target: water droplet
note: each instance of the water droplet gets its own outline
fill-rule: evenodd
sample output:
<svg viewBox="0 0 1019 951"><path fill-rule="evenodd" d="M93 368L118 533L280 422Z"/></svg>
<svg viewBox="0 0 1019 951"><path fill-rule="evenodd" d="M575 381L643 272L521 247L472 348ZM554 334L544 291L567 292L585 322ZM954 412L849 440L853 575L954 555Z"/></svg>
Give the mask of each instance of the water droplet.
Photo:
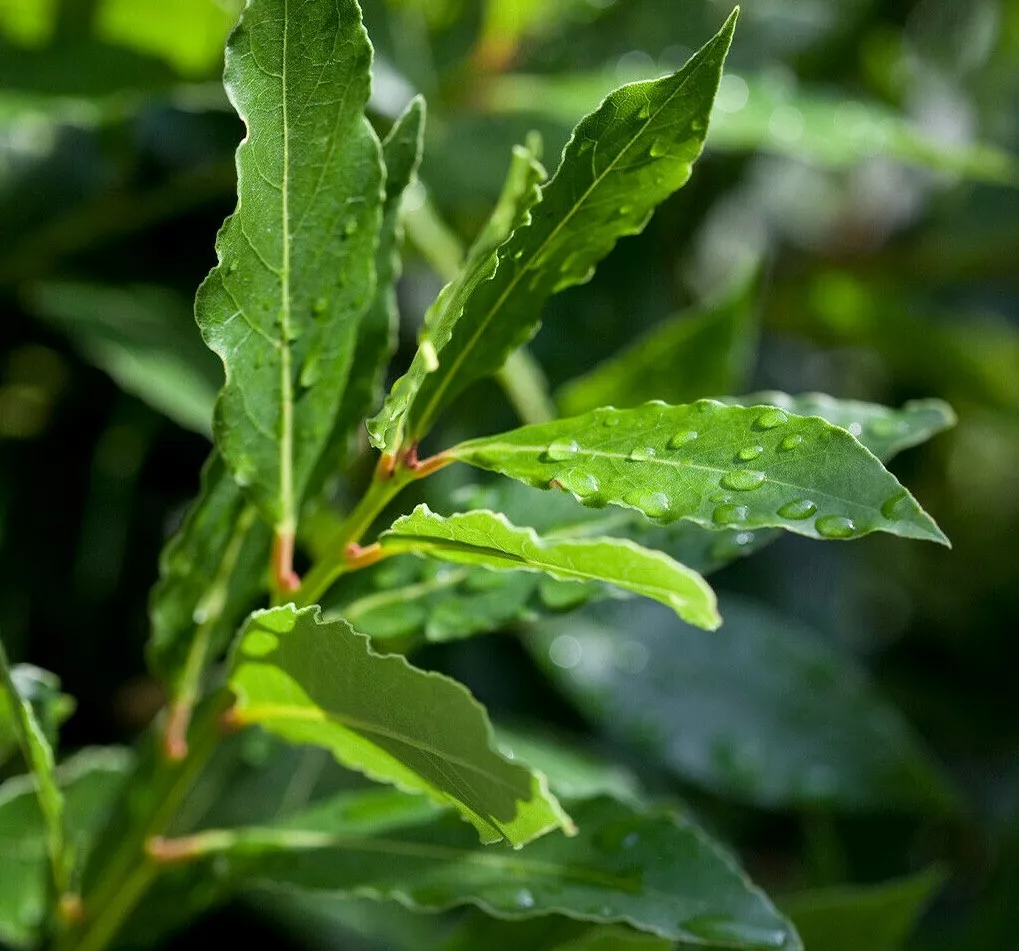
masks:
<svg viewBox="0 0 1019 951"><path fill-rule="evenodd" d="M302 366L299 378L299 385L304 388L309 388L315 384L319 378L320 362L317 356L309 356Z"/></svg>
<svg viewBox="0 0 1019 951"><path fill-rule="evenodd" d="M729 503L733 501L733 497L727 493L715 493L709 497L709 501L714 504L718 504Z"/></svg>
<svg viewBox="0 0 1019 951"><path fill-rule="evenodd" d="M776 408L764 410L757 418L754 423L755 428L761 430L769 430L775 428L788 422L788 416L783 411Z"/></svg>
<svg viewBox="0 0 1019 951"><path fill-rule="evenodd" d="M855 437L858 437L862 434L863 428L862 424L854 421L849 424L846 428L849 433Z"/></svg>
<svg viewBox="0 0 1019 951"><path fill-rule="evenodd" d="M351 236L357 232L359 228L359 224L356 218L349 218L345 224L344 231L347 236Z"/></svg>
<svg viewBox="0 0 1019 951"><path fill-rule="evenodd" d="M315 315L320 315L326 312L329 306L329 302L327 298L323 297L320 297L313 303L312 310Z"/></svg>
<svg viewBox="0 0 1019 951"><path fill-rule="evenodd" d="M727 945L737 945L745 948L764 949L781 949L786 946L788 933L781 929L751 924L721 916L707 915L701 915L679 922L681 928L694 937Z"/></svg>
<svg viewBox="0 0 1019 951"><path fill-rule="evenodd" d="M577 454L579 447L576 441L565 442L564 441L550 443L543 455L543 461L561 462L568 460Z"/></svg>
<svg viewBox="0 0 1019 951"><path fill-rule="evenodd" d="M722 487L737 491L747 491L756 489L763 485L766 479L766 473L754 470L733 470L724 474L719 483Z"/></svg>
<svg viewBox="0 0 1019 951"><path fill-rule="evenodd" d="M549 648L549 658L555 666L565 669L575 668L581 661L583 654L583 647L577 639L568 635L560 635L554 639Z"/></svg>
<svg viewBox="0 0 1019 951"><path fill-rule="evenodd" d="M867 428L876 436L883 438L890 438L901 435L905 431L907 427L903 420L892 417L877 417L869 422Z"/></svg>
<svg viewBox="0 0 1019 951"><path fill-rule="evenodd" d="M595 834L594 840L597 847L604 852L614 854L635 848L641 844L640 828L631 821L624 820L611 823Z"/></svg>
<svg viewBox="0 0 1019 951"><path fill-rule="evenodd" d="M664 140L658 139L653 142L649 150L649 156L652 158L658 158L666 155L669 150L669 144Z"/></svg>
<svg viewBox="0 0 1019 951"><path fill-rule="evenodd" d="M721 524L726 524L745 521L749 516L749 510L747 506L735 504L723 504L715 508L712 517L715 522Z"/></svg>
<svg viewBox="0 0 1019 951"><path fill-rule="evenodd" d="M607 427L614 427L618 425L620 421L619 417L614 414L608 414L603 417L602 424Z"/></svg>
<svg viewBox="0 0 1019 951"><path fill-rule="evenodd" d="M669 512L671 505L669 497L663 492L649 492L641 490L637 490L624 494L623 501L641 510L648 516L654 518L661 518Z"/></svg>
<svg viewBox="0 0 1019 951"><path fill-rule="evenodd" d="M700 413L705 414L716 410L724 405L717 400L707 399L697 400L695 406Z"/></svg>
<svg viewBox="0 0 1019 951"><path fill-rule="evenodd" d="M649 118L650 114L650 104L646 102L637 110L637 118L643 120Z"/></svg>
<svg viewBox="0 0 1019 951"><path fill-rule="evenodd" d="M908 497L907 491L901 491L885 500L881 506L881 513L886 519L893 520L897 520L901 517L897 514L897 510L900 506Z"/></svg>
<svg viewBox="0 0 1019 951"><path fill-rule="evenodd" d="M435 346L427 336L422 335L419 344L419 350L426 368L426 372L431 373L439 369L439 361L437 352Z"/></svg>
<svg viewBox="0 0 1019 951"><path fill-rule="evenodd" d="M587 498L596 494L600 487L597 478L590 473L574 470L560 474L556 478L563 488L580 498Z"/></svg>
<svg viewBox="0 0 1019 951"><path fill-rule="evenodd" d="M652 447L643 446L645 447L634 447L629 454L629 458L634 461L647 461L656 455L656 450Z"/></svg>
<svg viewBox="0 0 1019 951"><path fill-rule="evenodd" d="M764 449L762 446L756 445L754 446L748 446L741 448L737 454L739 458L744 461L750 461L758 457L764 453Z"/></svg>
<svg viewBox="0 0 1019 951"><path fill-rule="evenodd" d="M856 534L856 526L852 519L842 516L831 515L821 517L814 523L819 534L826 538L838 539L848 538Z"/></svg>
<svg viewBox="0 0 1019 951"><path fill-rule="evenodd" d="M684 430L678 432L671 437L668 442L668 448L673 449L677 449L686 444L696 439L699 434L695 431Z"/></svg>
<svg viewBox="0 0 1019 951"><path fill-rule="evenodd" d="M235 260L230 262L230 263L227 267L227 274L234 274L236 271L238 266L236 260Z"/></svg>
<svg viewBox="0 0 1019 951"><path fill-rule="evenodd" d="M803 443L803 437L798 434L791 434L782 440L779 447L783 451L791 451Z"/></svg>
<svg viewBox="0 0 1019 951"><path fill-rule="evenodd" d="M631 205L627 204L619 205L618 214L621 217L626 217L631 213L633 209Z"/></svg>
<svg viewBox="0 0 1019 951"><path fill-rule="evenodd" d="M802 520L810 517L816 513L817 507L813 502L807 499L796 499L785 504L778 509L778 515L784 518L794 520Z"/></svg>
<svg viewBox="0 0 1019 951"><path fill-rule="evenodd" d="M528 889L524 888L519 890L514 897L514 903L517 908L528 909L533 907L535 903L535 899L533 895Z"/></svg>

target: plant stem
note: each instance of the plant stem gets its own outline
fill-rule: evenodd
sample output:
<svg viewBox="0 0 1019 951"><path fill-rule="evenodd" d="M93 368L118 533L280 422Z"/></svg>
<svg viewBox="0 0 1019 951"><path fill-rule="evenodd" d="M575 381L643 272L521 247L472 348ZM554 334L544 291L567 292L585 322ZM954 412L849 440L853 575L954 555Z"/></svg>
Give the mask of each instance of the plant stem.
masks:
<svg viewBox="0 0 1019 951"><path fill-rule="evenodd" d="M206 704L195 721L188 755L184 761L169 761L156 750L152 751L148 769L142 767L130 783L143 788L144 807L101 870L94 886L85 890L82 901L85 916L80 925L67 930L57 941L54 951L103 951L116 936L160 873L160 866L150 858L146 850L146 842L165 833L176 815L179 807L219 741L219 719L231 700L224 691Z"/></svg>

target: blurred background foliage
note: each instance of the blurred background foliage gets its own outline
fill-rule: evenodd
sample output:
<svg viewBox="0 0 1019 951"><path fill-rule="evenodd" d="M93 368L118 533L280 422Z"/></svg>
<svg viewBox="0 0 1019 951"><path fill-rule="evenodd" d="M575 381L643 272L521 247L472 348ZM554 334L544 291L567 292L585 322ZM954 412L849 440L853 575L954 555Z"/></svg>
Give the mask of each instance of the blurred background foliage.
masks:
<svg viewBox="0 0 1019 951"><path fill-rule="evenodd" d="M808 390L897 405L914 397L941 396L957 409L958 427L896 460L895 469L955 542L953 552L873 537L854 546L816 545L791 537L717 575L728 624L718 636L677 630L670 613L625 602L532 625L523 591L519 624L484 638L429 647L417 659L463 678L500 719L524 729L540 721L619 766L622 786L685 799L791 913L816 951L1000 951L1019 942L1019 706L1015 701L1019 472L1019 138L1019 1L1002 0L747 0L704 155L689 187L667 202L641 236L622 242L591 283L555 298L532 351L564 407L584 403L582 386L563 386L655 326L673 327L686 358L656 369L684 399L683 381L705 388ZM193 291L213 262L214 232L233 204L233 149L243 132L220 87L221 49L240 0L0 0L0 626L10 654L56 672L79 707L63 728L64 755L85 744L129 742L161 702L143 666L147 598L159 549L196 489L220 367L202 348L190 314ZM409 249L400 292L404 365L425 307L497 196L512 145L536 128L552 168L574 122L616 84L678 67L730 11L722 0L362 0L376 55L373 118L382 130L416 90L428 96L429 124L422 180L407 202ZM443 922L352 901L231 908L195 926L203 934L227 926L265 939L268 919L295 947L436 947ZM311 796L325 764L250 741L234 750L207 805L232 821ZM701 312L756 261L763 272L723 362ZM489 382L462 401L435 443L514 424L510 402ZM491 934L468 914L459 947L533 946L525 924ZM484 615L484 584L474 584L452 618L436 612L431 623L464 632L464 604ZM659 947L609 938L572 947ZM466 474L448 472L446 487L469 493Z"/></svg>

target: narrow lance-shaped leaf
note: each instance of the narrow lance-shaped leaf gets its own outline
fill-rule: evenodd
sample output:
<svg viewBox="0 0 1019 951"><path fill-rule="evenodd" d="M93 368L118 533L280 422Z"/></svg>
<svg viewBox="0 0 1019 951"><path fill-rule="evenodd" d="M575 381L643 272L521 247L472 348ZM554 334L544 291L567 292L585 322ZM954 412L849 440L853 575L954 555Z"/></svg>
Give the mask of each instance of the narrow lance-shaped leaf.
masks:
<svg viewBox="0 0 1019 951"><path fill-rule="evenodd" d="M160 557L160 578L151 593L149 611L151 631L146 653L150 669L168 686L173 701L181 701L188 711L197 697L200 679L208 663L224 651L237 628L266 586L265 568L270 547L270 530L257 519L255 509L248 503L217 452L212 453L203 471L201 489L180 530L166 545Z"/></svg>
<svg viewBox="0 0 1019 951"><path fill-rule="evenodd" d="M557 173L541 190L541 201L498 250L493 279L478 283L453 321L440 351L431 339L423 341L413 367L372 429L375 444L393 453L403 440L404 416L409 439L418 439L428 431L440 411L470 383L498 371L508 356L537 331L542 306L552 295L588 279L620 237L641 232L654 208L686 182L703 147L710 112L738 14L734 11L720 32L675 74L658 80L624 86L608 96L599 109L580 122L565 150Z"/></svg>
<svg viewBox="0 0 1019 951"><path fill-rule="evenodd" d="M237 152L238 206L221 230L217 244L219 263L199 289L195 311L206 342L222 358L228 377L216 405L213 435L229 469L280 537L279 574L283 583L291 585L289 552L301 498L332 429L354 354L359 322L375 290L374 262L381 216L383 172L378 141L362 113L369 94L371 52L356 0L251 0L227 46L226 88L249 133Z"/></svg>
<svg viewBox="0 0 1019 951"><path fill-rule="evenodd" d="M546 789L543 778L504 758L493 750L491 728L485 712L465 688L446 677L416 669L399 655L381 656L371 650L368 638L353 631L344 621L321 623L316 607L298 611L291 605L253 614L241 633L232 659L229 682L238 699L234 714L239 723L257 724L291 742L314 744L330 750L339 762L374 779L426 794L438 803L452 805L474 824L484 841L506 840L517 847L557 827L569 830L572 824Z"/></svg>
<svg viewBox="0 0 1019 951"><path fill-rule="evenodd" d="M61 693L59 678L50 672L28 664L20 664L12 667L10 673L11 679L15 686L17 697L4 690L0 690L0 766L19 747L20 726L16 707L19 700L29 704L44 736L51 747L56 745L59 726L72 714L75 708L75 701L69 695Z"/></svg>
<svg viewBox="0 0 1019 951"><path fill-rule="evenodd" d="M29 698L23 696L13 676L2 641L0 641L0 694L5 695L7 704L13 715L18 741L33 778L40 812L44 820L45 834L55 888L59 895L67 889L70 858L68 854L64 822L64 799L54 776L55 764L53 750L37 718Z"/></svg>
<svg viewBox="0 0 1019 951"><path fill-rule="evenodd" d="M368 414L378 407L381 400L386 367L395 349L399 318L396 287L402 268L400 249L403 237L401 207L404 193L415 177L422 155L425 114L425 101L417 96L394 124L382 145L386 176L383 215L376 258L377 277L374 297L362 320L349 380L327 447L320 459L309 485L309 492L314 493L329 477L337 472L350 452L351 437L359 430Z"/></svg>
<svg viewBox="0 0 1019 951"><path fill-rule="evenodd" d="M634 407L653 398L675 403L737 391L741 388L755 343L754 316L760 282L748 277L737 281L721 295L653 328L629 347L584 375L565 384L557 396L564 415L575 415L601 406Z"/></svg>
<svg viewBox="0 0 1019 951"><path fill-rule="evenodd" d="M513 149L510 168L500 197L489 219L470 249L457 277L444 287L426 314L418 349L406 374L396 381L379 414L368 422L369 436L373 445L395 455L404 440L407 415L427 377L438 370L445 358L444 354L469 303L480 285L493 279L501 262L500 247L515 230L530 221L531 209L540 199L539 187L547 175L539 161L540 143L535 140Z"/></svg>
<svg viewBox="0 0 1019 951"><path fill-rule="evenodd" d="M713 629L720 625L713 592L701 576L663 554L645 549L627 539L597 538L578 540L543 540L533 529L514 526L505 516L485 509L442 518L421 504L410 515L400 518L381 538L382 547L421 552L443 560L501 570L521 570L545 573L562 580L601 581L658 601L672 608L679 616L698 627Z"/></svg>
<svg viewBox="0 0 1019 951"><path fill-rule="evenodd" d="M684 518L706 527L750 529L778 527L813 538L846 539L877 531L947 544L947 539L907 490L853 436L817 417L797 417L777 408L729 406L708 399L680 406L652 403L630 410L601 409L581 416L526 427L460 444L449 451L454 458L542 487L565 488L586 505L622 505L665 523Z"/></svg>
<svg viewBox="0 0 1019 951"><path fill-rule="evenodd" d="M157 845L157 854L165 860L205 861L210 876L215 857L227 857L220 879L228 886L286 887L327 893L397 898L411 907L432 911L474 903L491 914L516 919L556 913L587 922L622 922L667 939L716 948L801 950L794 928L746 878L735 863L686 818L659 811L644 811L603 797L580 802L575 807L580 833L573 839L550 835L519 852L502 846L484 849L464 824L449 816L392 823L378 810L378 825L359 819L377 792L343 795L275 828L211 831Z"/></svg>

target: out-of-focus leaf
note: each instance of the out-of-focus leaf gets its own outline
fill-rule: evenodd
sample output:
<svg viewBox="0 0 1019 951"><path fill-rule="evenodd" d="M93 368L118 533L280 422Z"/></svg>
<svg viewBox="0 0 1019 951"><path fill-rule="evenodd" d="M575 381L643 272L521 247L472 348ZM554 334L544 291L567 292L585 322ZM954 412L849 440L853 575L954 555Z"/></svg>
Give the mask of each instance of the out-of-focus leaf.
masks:
<svg viewBox="0 0 1019 951"><path fill-rule="evenodd" d="M399 318L395 287L402 270L400 248L403 237L401 207L404 193L415 177L422 153L425 116L425 101L418 96L395 122L382 146L386 175L383 217L376 257L377 278L374 297L362 320L348 384L330 436L309 486L311 493L338 470L350 451L351 437L360 432L367 415L378 407L381 401L386 369L395 348Z"/></svg>
<svg viewBox="0 0 1019 951"><path fill-rule="evenodd" d="M715 301L707 302L656 327L627 348L584 375L565 384L558 393L558 402L564 415L570 416L608 405L629 408L654 399L677 403L739 391L747 372L754 343L753 321L759 284L753 280L743 280Z"/></svg>
<svg viewBox="0 0 1019 951"><path fill-rule="evenodd" d="M95 33L100 39L166 60L180 73L186 75L208 75L221 62L224 42L243 4L241 0L176 0L172 3L137 3L132 0L100 0L94 24Z"/></svg>
<svg viewBox="0 0 1019 951"><path fill-rule="evenodd" d="M711 117L710 149L738 151L766 151L834 166L853 165L877 156L991 183L1014 184L1019 180L1019 167L1014 157L991 145L980 143L960 143L937 139L905 117L878 103L837 97L764 76L741 76L730 72L721 84ZM485 106L498 111L549 115L568 124L608 93L616 81L615 73L588 73L550 78L535 75L509 74L492 78L486 87Z"/></svg>
<svg viewBox="0 0 1019 951"><path fill-rule="evenodd" d="M790 895L779 903L794 922L807 948L816 948L828 951L902 951L909 935L928 904L945 883L946 875L934 867L911 877L869 886L842 886Z"/></svg>
<svg viewBox="0 0 1019 951"><path fill-rule="evenodd" d="M441 947L441 951L475 951L482 948L486 951L518 951L524 947L529 951L671 951L678 946L675 942L620 926L596 926L560 916L554 916L516 921L506 921L475 912L470 915L449 941ZM686 942L680 942L680 947L688 946Z"/></svg>
<svg viewBox="0 0 1019 951"><path fill-rule="evenodd" d="M51 36L55 22L58 5L58 0L3 0L0 4L0 31L4 38L17 44L31 47L43 45Z"/></svg>
<svg viewBox="0 0 1019 951"><path fill-rule="evenodd" d="M274 0L254 0L246 9L227 46L226 87L249 132L237 151L238 207L221 229L217 243L218 264L199 289L195 311L206 342L223 360L228 378L217 400L214 424L216 443L229 469L282 539L293 539L299 506L315 466L330 437L354 355L359 322L375 291L374 259L381 219L383 171L378 140L362 113L369 93L371 51L355 0L306 0L300 4Z"/></svg>
<svg viewBox="0 0 1019 951"><path fill-rule="evenodd" d="M539 186L547 176L538 159L538 142L513 148L511 165L500 197L484 228L471 247L458 275L445 286L426 314L418 349L406 374L395 382L379 414L368 422L369 436L376 447L394 455L404 440L407 417L428 377L441 367L445 348L451 344L468 305L479 286L493 279L500 265L501 247L515 230L531 221L531 209L540 199Z"/></svg>
<svg viewBox="0 0 1019 951"><path fill-rule="evenodd" d="M151 632L146 654L151 669L177 697L187 681L193 690L206 664L224 651L236 630L267 584L266 574L271 540L269 528L257 520L254 509L247 501L215 451L208 461L202 475L202 486L180 529L166 545L160 558L160 578L152 592L149 609Z"/></svg>
<svg viewBox="0 0 1019 951"><path fill-rule="evenodd" d="M948 544L945 536L904 487L853 436L817 417L796 417L776 408L726 406L713 400L677 406L651 402L635 409L617 411L611 408L469 441L448 451L456 459L515 478L534 486L562 488L588 506L620 505L664 522L686 519L706 527L752 529L778 527L816 539L849 539L875 531Z"/></svg>
<svg viewBox="0 0 1019 951"><path fill-rule="evenodd" d="M69 695L61 693L59 678L49 672L28 664L21 664L12 666L10 673L18 697L29 705L43 735L52 748L56 747L59 726L74 712L75 702ZM19 723L14 700L7 690L0 689L0 765L17 749L19 743Z"/></svg>
<svg viewBox="0 0 1019 951"><path fill-rule="evenodd" d="M186 428L207 435L211 434L213 402L224 375L215 358L202 344L188 303L172 291L151 286L117 287L71 282L36 283L28 292L28 302L33 311L68 335L86 358L109 374L120 386Z"/></svg>
<svg viewBox="0 0 1019 951"><path fill-rule="evenodd" d="M555 175L541 190L541 200L498 250L488 275L458 302L456 317L447 321L441 342L432 335L423 340L409 375L397 385L382 414L373 422L375 444L392 452L403 440L404 425L411 441L425 435L442 409L471 383L498 371L508 356L537 331L542 306L552 295L589 279L595 267L623 236L641 232L656 206L687 182L703 146L709 114L736 23L735 11L720 31L677 73L653 82L625 86L611 94L598 110L579 122Z"/></svg>
<svg viewBox="0 0 1019 951"><path fill-rule="evenodd" d="M722 795L771 807L826 805L848 810L893 810L942 809L954 806L954 792L904 719L876 691L863 671L848 657L835 652L801 624L750 600L723 598L726 625L710 636L678 637L671 620L636 602L614 608L611 621L600 623L607 613L540 625L528 642L535 656L567 696L606 733L628 743L685 778Z"/></svg>
<svg viewBox="0 0 1019 951"><path fill-rule="evenodd" d="M31 947L38 941L45 918L49 893L48 876L47 823L40 809L34 783L27 777L16 777L0 785L0 940L18 947ZM131 760L126 749L84 749L56 769L55 778L64 798L68 835L80 857L87 853L94 835L104 821Z"/></svg>
<svg viewBox="0 0 1019 951"><path fill-rule="evenodd" d="M234 714L239 723L257 724L291 742L317 745L329 749L340 762L375 779L425 794L437 802L454 806L475 826L485 842L506 840L517 847L555 828L571 829L571 823L545 788L543 778L495 753L488 716L465 688L446 677L416 669L399 655L380 656L371 650L369 640L342 622L321 623L316 606L299 611L291 605L253 614L241 633L232 660L228 683L238 699Z"/></svg>
<svg viewBox="0 0 1019 951"><path fill-rule="evenodd" d="M339 894L352 893L381 898L398 896L405 904L427 911L471 903L502 917L521 918L558 913L590 922L626 922L661 937L735 949L801 949L795 930L749 882L733 861L685 817L636 809L603 797L577 803L578 837L548 836L517 852L505 846L484 849L465 825L452 816L413 821L413 808L400 827L382 811L362 811L378 793L355 793L327 803L276 828L212 831L168 842L160 851L168 860L201 861L209 871L216 858L226 858L222 880L236 887L294 888Z"/></svg>
<svg viewBox="0 0 1019 951"><path fill-rule="evenodd" d="M627 539L591 538L580 540L549 540L540 538L533 529L514 527L503 514L481 510L444 517L432 512L423 504L410 515L401 518L381 536L382 547L419 552L450 562L481 566L496 570L521 570L547 573L556 579L603 582L666 604L689 623L712 630L720 624L712 590L697 573L660 553L645 549Z"/></svg>
<svg viewBox="0 0 1019 951"><path fill-rule="evenodd" d="M64 798L54 775L55 763L53 748L36 715L31 699L37 685L32 678L14 678L2 641L0 641L0 696L5 697L7 706L13 715L14 731L29 769L40 813L43 820L44 840L51 864L53 882L58 893L62 893L67 888L71 857L69 852L64 813ZM23 687L27 688L26 695L21 692Z"/></svg>

